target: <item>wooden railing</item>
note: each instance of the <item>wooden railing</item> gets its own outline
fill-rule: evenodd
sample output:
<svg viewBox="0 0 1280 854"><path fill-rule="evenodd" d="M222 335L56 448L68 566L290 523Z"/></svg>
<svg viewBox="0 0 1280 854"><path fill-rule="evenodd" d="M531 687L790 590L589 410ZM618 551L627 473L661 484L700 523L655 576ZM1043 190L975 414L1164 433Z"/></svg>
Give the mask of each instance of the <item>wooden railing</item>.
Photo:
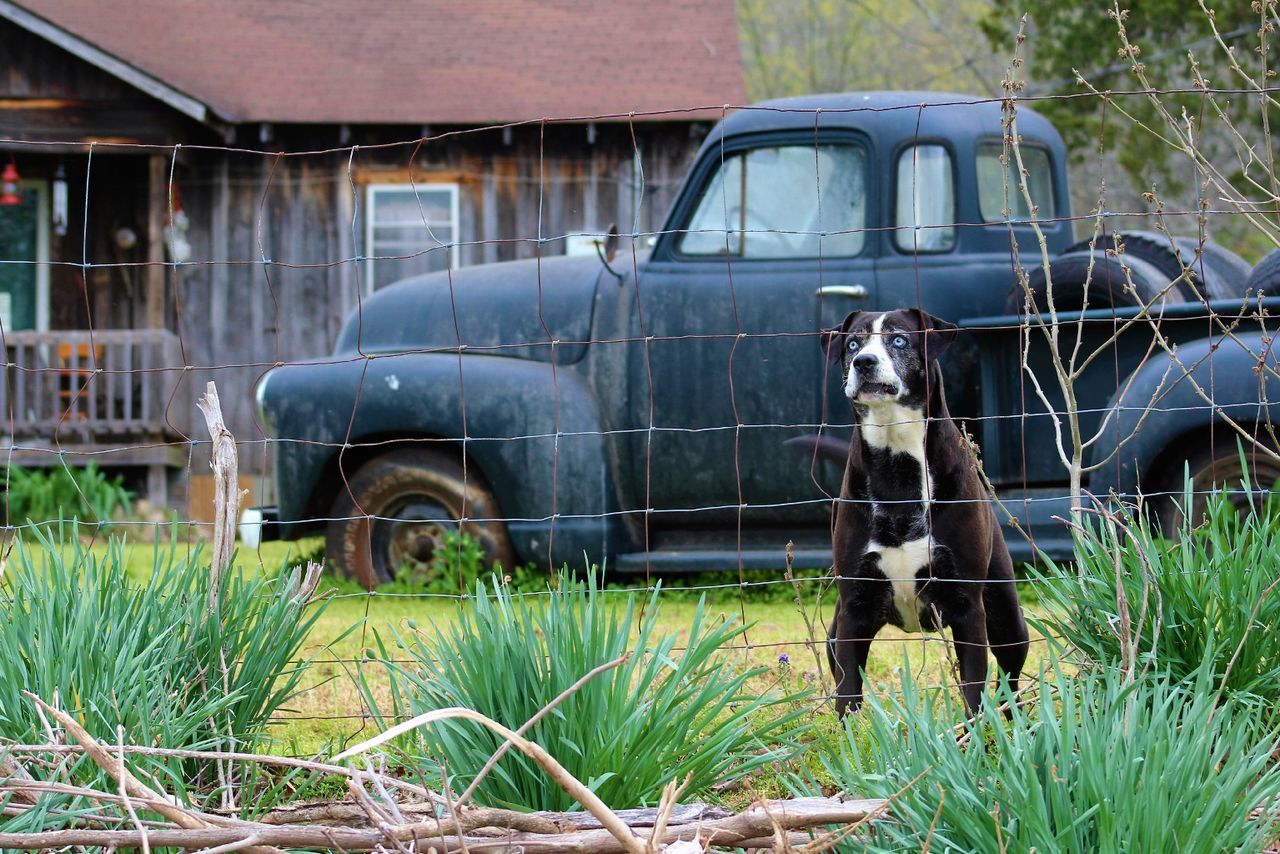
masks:
<svg viewBox="0 0 1280 854"><path fill-rule="evenodd" d="M75 437L88 442L145 435L158 437L173 431L166 426L165 409L184 373L177 337L166 330L72 330L7 332L3 336L7 364L5 382L0 385L0 432L11 437Z"/></svg>

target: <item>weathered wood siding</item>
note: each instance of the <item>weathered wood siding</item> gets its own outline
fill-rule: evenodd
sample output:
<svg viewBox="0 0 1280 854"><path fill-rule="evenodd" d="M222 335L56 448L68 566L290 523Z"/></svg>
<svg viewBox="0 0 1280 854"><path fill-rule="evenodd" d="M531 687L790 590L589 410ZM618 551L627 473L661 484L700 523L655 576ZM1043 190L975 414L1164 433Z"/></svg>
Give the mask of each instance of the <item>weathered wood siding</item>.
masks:
<svg viewBox="0 0 1280 854"><path fill-rule="evenodd" d="M564 234L603 230L615 222L624 233L635 227L643 232L659 228L696 147L686 125L637 129L645 183L640 187L630 131L625 127L597 127L595 144L588 144L586 128L557 128L553 140L528 127L505 144L499 132L464 134L415 149L414 145L290 156L184 150L175 180L191 223L192 262L172 272L173 322L191 370L181 407L212 378L218 382L228 427L245 443L245 470L261 473L269 463L252 407L252 388L257 379L274 364L322 356L330 351L345 317L355 309L363 284L363 226L352 218L363 206L366 184L406 181L412 164L413 182L449 181L459 184L459 261L462 266L534 256L541 236L544 256L565 252Z"/></svg>

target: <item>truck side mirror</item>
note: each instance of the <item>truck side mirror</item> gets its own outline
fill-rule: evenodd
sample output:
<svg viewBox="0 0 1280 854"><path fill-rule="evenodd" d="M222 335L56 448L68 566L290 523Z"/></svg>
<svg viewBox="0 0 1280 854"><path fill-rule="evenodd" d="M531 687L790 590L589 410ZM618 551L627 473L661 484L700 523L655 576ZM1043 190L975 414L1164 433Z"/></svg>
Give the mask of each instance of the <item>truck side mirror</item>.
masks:
<svg viewBox="0 0 1280 854"><path fill-rule="evenodd" d="M617 279L620 284L625 277L614 270L611 264L616 255L619 241L619 233L615 223L611 223L609 227L603 242L599 241L595 242L597 254L606 270Z"/></svg>
<svg viewBox="0 0 1280 854"><path fill-rule="evenodd" d="M603 248L604 258L606 262L612 262L616 255L619 242L619 232L616 223L611 223L608 229L604 242Z"/></svg>

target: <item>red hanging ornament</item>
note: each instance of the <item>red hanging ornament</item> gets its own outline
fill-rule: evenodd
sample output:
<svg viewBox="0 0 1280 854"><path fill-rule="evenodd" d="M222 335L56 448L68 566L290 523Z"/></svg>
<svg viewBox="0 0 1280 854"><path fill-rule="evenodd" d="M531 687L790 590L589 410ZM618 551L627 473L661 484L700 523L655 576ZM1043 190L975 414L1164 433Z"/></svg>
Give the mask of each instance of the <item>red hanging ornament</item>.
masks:
<svg viewBox="0 0 1280 854"><path fill-rule="evenodd" d="M21 178L17 170L15 163L11 160L4 168L0 178L0 206L16 206L22 204L22 199L19 193Z"/></svg>

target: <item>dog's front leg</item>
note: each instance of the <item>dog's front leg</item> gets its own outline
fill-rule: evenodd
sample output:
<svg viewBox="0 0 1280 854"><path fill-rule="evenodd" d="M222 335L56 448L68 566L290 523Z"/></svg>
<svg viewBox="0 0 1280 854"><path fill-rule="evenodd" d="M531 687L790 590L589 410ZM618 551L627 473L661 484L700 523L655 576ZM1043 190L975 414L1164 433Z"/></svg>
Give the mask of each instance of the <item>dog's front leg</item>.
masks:
<svg viewBox="0 0 1280 854"><path fill-rule="evenodd" d="M884 624L871 617L865 603L858 601L850 590L848 594L843 591L830 629L828 644L828 658L835 683L836 710L838 717L859 709L863 698L863 674L866 667L873 638Z"/></svg>
<svg viewBox="0 0 1280 854"><path fill-rule="evenodd" d="M988 659L988 644L985 613L981 597L975 597L968 607L960 613L953 614L948 621L952 631L961 683L961 692L970 715L977 713L986 684Z"/></svg>

